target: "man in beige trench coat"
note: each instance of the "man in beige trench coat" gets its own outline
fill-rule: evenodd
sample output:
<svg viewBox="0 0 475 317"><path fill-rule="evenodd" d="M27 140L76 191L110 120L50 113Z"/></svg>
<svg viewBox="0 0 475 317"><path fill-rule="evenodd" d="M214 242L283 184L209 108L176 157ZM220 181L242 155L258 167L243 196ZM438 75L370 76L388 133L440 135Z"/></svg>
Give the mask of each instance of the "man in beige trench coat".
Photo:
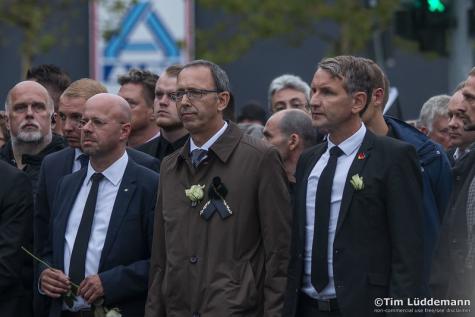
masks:
<svg viewBox="0 0 475 317"><path fill-rule="evenodd" d="M179 116L191 137L183 147L164 159L161 168L161 176L155 221L148 296L145 315L149 317L166 316L280 316L287 277L291 219L291 209L285 173L277 151L259 140L243 135L234 123L224 121L222 113L229 101L230 91L228 77L220 67L208 61L199 60L186 64L178 76L176 99Z"/></svg>

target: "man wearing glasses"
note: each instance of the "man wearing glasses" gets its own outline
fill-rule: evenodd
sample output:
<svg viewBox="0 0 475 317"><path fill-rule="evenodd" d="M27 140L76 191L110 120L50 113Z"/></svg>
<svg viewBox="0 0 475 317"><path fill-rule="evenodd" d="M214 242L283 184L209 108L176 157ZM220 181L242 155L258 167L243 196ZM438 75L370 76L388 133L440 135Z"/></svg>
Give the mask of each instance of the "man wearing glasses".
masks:
<svg viewBox="0 0 475 317"><path fill-rule="evenodd" d="M185 65L179 74L175 97L179 116L191 137L181 149L164 158L155 217L155 222L146 316L279 316L281 312L286 281L291 211L285 172L277 151L267 146L261 141L242 134L240 130L234 123L223 121L223 111L229 103L230 95L229 81L225 72L217 65L208 61L198 60Z"/></svg>
<svg viewBox="0 0 475 317"><path fill-rule="evenodd" d="M102 299L105 306L119 308L124 316L143 316L144 304L146 299L154 208L158 183L158 174L134 162L127 153L126 148L127 140L131 130L131 110L126 100L116 95L102 93L94 96L86 101L85 110L80 121L81 131L81 149L90 157L88 166L61 179L58 184L58 191L53 204L53 219L50 223L51 238L46 246L42 255L55 269L43 267L40 275L39 284L41 292L52 299L49 317L68 317L91 317L95 315L93 304ZM70 289L76 296L73 303L69 303L62 298Z"/></svg>

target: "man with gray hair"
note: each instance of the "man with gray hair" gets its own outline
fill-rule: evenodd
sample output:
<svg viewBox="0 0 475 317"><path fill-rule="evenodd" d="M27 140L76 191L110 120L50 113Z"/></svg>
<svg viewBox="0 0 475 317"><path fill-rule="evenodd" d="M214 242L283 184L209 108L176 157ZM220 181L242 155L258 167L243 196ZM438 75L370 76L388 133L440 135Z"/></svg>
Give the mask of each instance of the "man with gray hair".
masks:
<svg viewBox="0 0 475 317"><path fill-rule="evenodd" d="M271 83L269 88L268 97L270 112L274 113L281 110L292 108L300 109L309 112L310 86L299 77L291 74L285 74L274 79Z"/></svg>
<svg viewBox="0 0 475 317"><path fill-rule="evenodd" d="M339 56L321 61L311 83L312 91L311 103L314 125L328 129L327 141L303 152L297 165L291 247L286 298L283 317L346 316L378 316L374 303L375 298L410 298L419 296L422 278L423 246L420 231L422 224L422 202L421 189L422 181L416 153L412 146L394 139L375 135L362 124L360 113L367 107L372 95L371 68L359 58L352 56Z"/></svg>
<svg viewBox="0 0 475 317"><path fill-rule="evenodd" d="M44 157L48 154L61 150L65 145L63 139L59 136L52 133L51 126L51 118L54 112L54 105L53 101L45 87L38 83L33 81L23 81L15 85L8 93L5 105L7 120L7 126L11 134L11 140L0 150L0 159L19 169L24 171L28 176L31 183L33 196L36 196L38 186L39 170ZM23 263L22 274L23 286L26 291L25 295L30 306L24 308L32 315L32 307L33 263L31 259L25 259ZM33 231L31 227L32 221L30 216L28 228L25 233L25 241L24 246L31 250L33 242Z"/></svg>
<svg viewBox="0 0 475 317"><path fill-rule="evenodd" d="M446 95L438 95L430 98L424 103L421 109L420 116L417 124L417 128L431 139L440 144L447 150L450 146L449 128L448 125L449 121L448 112L448 104L451 96Z"/></svg>
<svg viewBox="0 0 475 317"><path fill-rule="evenodd" d="M65 145L62 138L52 134L51 125L51 117L54 112L54 103L47 90L39 83L32 81L23 81L14 86L8 93L5 106L6 114L8 119L7 126L11 133L11 141L6 144L2 149L0 153L0 158L10 164L27 173L32 182L34 194L36 193L39 171L42 159L48 154L62 149Z"/></svg>
<svg viewBox="0 0 475 317"><path fill-rule="evenodd" d="M301 153L308 147L315 145L316 141L316 132L312 125L312 121L308 113L299 109L287 109L278 112L271 116L267 122L263 130L264 140L276 147L283 160L286 173L290 184L295 184L295 177L294 175L297 163Z"/></svg>

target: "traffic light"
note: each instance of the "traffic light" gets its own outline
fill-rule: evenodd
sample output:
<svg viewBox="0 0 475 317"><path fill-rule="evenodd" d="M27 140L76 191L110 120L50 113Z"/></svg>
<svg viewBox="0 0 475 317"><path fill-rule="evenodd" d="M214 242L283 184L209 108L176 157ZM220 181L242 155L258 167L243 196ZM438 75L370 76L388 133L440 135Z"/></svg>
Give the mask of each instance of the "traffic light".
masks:
<svg viewBox="0 0 475 317"><path fill-rule="evenodd" d="M402 9L396 12L395 21L396 34L407 39L417 41L421 51L434 51L442 55L447 55L447 33L454 24L449 0L412 0L410 1L403 1Z"/></svg>

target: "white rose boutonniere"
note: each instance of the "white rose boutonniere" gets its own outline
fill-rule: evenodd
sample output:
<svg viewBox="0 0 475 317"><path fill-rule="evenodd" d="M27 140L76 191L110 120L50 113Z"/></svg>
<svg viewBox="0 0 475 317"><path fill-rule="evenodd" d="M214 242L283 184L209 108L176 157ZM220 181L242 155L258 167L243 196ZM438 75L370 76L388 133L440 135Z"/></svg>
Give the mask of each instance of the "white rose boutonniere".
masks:
<svg viewBox="0 0 475 317"><path fill-rule="evenodd" d="M187 198L189 198L192 203L193 208L194 207L196 206L198 202L202 200L204 196L204 191L205 185L192 185L189 189L185 189L185 194Z"/></svg>
<svg viewBox="0 0 475 317"><path fill-rule="evenodd" d="M360 190L364 189L364 184L363 177L359 176L359 174L354 174L356 175L353 175L350 181L351 185L353 186L355 190Z"/></svg>

